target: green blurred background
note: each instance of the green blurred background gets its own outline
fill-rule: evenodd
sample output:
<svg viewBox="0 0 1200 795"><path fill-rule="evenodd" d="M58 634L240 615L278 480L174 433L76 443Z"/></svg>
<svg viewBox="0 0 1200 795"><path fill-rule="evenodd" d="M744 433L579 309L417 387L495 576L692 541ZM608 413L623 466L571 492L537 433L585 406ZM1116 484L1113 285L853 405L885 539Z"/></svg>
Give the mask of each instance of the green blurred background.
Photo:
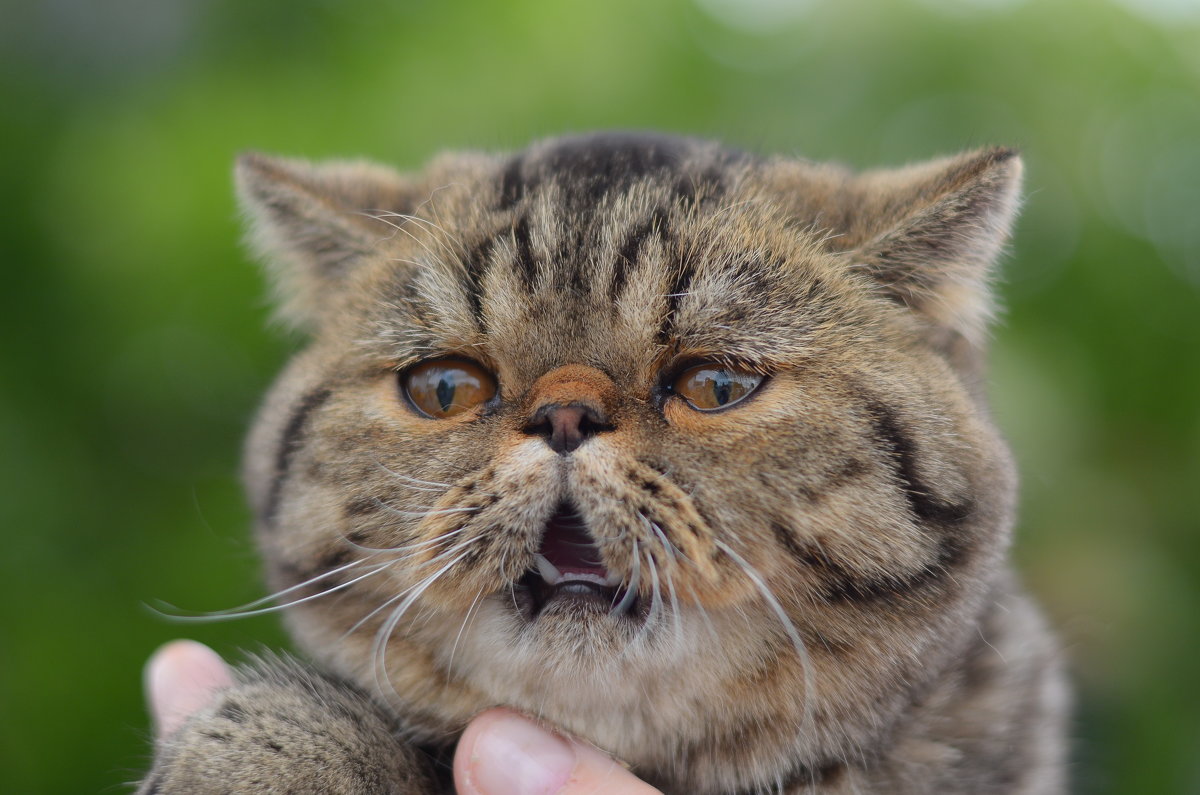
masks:
<svg viewBox="0 0 1200 795"><path fill-rule="evenodd" d="M1023 468L1023 508L1016 556L1064 637L1079 688L1074 775L1080 793L1200 793L1200 532L1200 1L1005 0L878 2L760 0L383 2L299 0L1 0L0 5L0 173L2 177L0 319L0 792L120 793L146 762L139 667L155 645L185 633L226 653L285 641L271 618L180 627L144 607L160 599L196 611L233 607L261 594L236 472L241 437L261 392L296 341L265 327L269 311L259 274L241 250L229 176L233 155L245 147L312 157L363 155L413 169L443 147L513 148L536 136L595 128L656 128L717 137L748 148L867 165L896 164L987 143L1018 144L1028 160L1028 199L1003 285L1008 310L995 333L994 403Z"/></svg>

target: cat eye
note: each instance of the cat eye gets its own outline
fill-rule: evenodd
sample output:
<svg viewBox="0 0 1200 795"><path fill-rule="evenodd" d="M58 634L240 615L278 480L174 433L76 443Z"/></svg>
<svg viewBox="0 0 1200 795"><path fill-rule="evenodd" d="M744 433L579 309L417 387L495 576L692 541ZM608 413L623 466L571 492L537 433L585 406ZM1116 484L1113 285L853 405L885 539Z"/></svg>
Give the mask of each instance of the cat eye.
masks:
<svg viewBox="0 0 1200 795"><path fill-rule="evenodd" d="M678 375L671 384L671 391L681 396L695 409L705 411L721 409L739 402L756 390L763 380L762 376L748 371L712 363L706 363L688 368Z"/></svg>
<svg viewBox="0 0 1200 795"><path fill-rule="evenodd" d="M406 397L419 412L431 418L439 419L453 417L491 400L497 394L497 385L494 377L480 365L470 361L455 359L437 359L423 362L405 371L401 377L401 386Z"/></svg>

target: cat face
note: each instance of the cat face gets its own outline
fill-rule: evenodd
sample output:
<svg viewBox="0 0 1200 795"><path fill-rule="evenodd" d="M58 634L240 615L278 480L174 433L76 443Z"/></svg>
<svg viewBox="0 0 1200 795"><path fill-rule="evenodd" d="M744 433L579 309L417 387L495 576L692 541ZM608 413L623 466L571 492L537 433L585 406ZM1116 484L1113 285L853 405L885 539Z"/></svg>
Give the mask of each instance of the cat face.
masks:
<svg viewBox="0 0 1200 795"><path fill-rule="evenodd" d="M289 626L310 653L399 706L425 738L454 731L484 706L501 703L535 712L648 769L725 742L747 749L730 769L696 770L696 781L773 780L781 758L801 748L808 759L877 737L961 646L1008 540L1013 484L1010 463L978 396L981 338L990 303L983 283L1013 215L1020 161L996 149L897 171L853 175L832 167L750 157L705 143L651 136L594 136L545 142L515 156L449 155L415 178L359 164L310 165L248 156L239 165L239 185L260 246L276 270L285 316L310 330L313 343L291 363L270 395L248 444L247 475L272 584L294 600Z"/></svg>

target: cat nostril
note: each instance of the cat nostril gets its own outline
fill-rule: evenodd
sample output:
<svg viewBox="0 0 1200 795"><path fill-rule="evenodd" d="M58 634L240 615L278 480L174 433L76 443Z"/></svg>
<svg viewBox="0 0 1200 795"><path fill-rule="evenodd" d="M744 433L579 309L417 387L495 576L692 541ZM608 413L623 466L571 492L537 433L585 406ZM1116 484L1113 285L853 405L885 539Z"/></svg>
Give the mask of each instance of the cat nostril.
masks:
<svg viewBox="0 0 1200 795"><path fill-rule="evenodd" d="M590 406L578 404L550 404L537 410L523 430L526 434L542 436L550 447L559 454L565 454L574 451L588 438L597 433L612 429L603 413Z"/></svg>

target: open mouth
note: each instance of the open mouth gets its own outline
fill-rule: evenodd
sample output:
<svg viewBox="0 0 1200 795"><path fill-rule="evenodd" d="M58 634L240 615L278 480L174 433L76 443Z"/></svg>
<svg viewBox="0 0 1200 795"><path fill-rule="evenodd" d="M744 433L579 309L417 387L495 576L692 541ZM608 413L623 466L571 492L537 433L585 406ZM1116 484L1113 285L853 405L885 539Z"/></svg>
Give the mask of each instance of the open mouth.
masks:
<svg viewBox="0 0 1200 795"><path fill-rule="evenodd" d="M520 580L520 585L527 588L531 598L530 618L535 619L549 606L580 607L605 610L612 615L632 614L638 607L637 594L623 587L620 577L608 571L583 519L571 505L563 503L546 523L540 548L534 559L535 567Z"/></svg>

